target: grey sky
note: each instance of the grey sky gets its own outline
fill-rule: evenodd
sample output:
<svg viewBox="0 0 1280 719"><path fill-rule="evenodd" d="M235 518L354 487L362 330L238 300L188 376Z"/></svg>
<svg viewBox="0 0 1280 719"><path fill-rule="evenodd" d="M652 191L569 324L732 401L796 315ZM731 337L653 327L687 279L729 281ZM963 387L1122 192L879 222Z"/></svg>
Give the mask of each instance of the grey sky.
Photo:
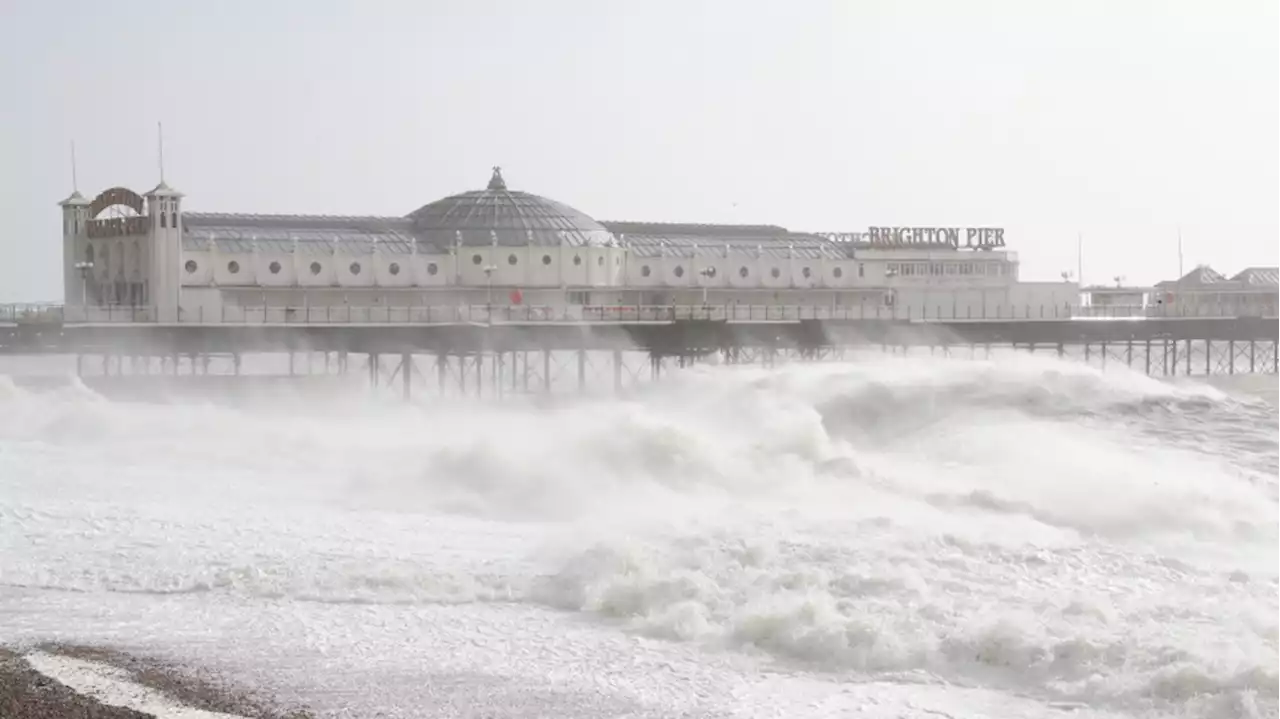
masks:
<svg viewBox="0 0 1280 719"><path fill-rule="evenodd" d="M145 191L157 181L155 122L165 122L167 181L187 193L190 210L400 215L440 196L483 186L493 164L502 164L510 186L561 200L601 219L773 223L797 230L852 231L871 225L1003 225L1028 278L1049 279L1075 265L1075 233L1085 236L1085 280L1103 281L1119 273L1138 283L1170 278L1177 270L1176 233L1181 224L1188 266L1206 261L1225 271L1278 262L1280 175L1280 13L1274 0L872 1L540 0L194 2L3 0L0 4L0 91L5 99L0 120L0 302L60 297L59 201L71 190L68 142L77 141L80 189L88 196L117 183Z"/></svg>

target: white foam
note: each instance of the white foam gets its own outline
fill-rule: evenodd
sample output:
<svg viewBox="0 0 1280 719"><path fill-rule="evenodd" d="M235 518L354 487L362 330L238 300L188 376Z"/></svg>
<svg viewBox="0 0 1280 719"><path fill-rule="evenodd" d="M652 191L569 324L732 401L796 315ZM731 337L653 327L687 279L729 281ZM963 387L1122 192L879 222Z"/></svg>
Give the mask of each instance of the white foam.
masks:
<svg viewBox="0 0 1280 719"><path fill-rule="evenodd" d="M161 693L131 680L127 672L107 664L43 652L33 652L24 656L25 661L36 671L66 686L73 691L90 697L106 705L121 707L152 715L157 719L247 719L241 716L202 710L182 705Z"/></svg>

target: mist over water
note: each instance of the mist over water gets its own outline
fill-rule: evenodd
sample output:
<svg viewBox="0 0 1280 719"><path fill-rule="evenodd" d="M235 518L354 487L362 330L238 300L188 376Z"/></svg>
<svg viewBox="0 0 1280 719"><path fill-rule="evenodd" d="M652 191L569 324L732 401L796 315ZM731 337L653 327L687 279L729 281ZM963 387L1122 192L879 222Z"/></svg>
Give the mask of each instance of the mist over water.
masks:
<svg viewBox="0 0 1280 719"><path fill-rule="evenodd" d="M1275 716L1277 712L1277 415L1275 378L1249 377L1229 386L1162 382L1122 370L1104 372L1051 358L1010 354L983 361L873 356L851 363L690 369L618 397L490 403L425 399L407 403L355 389L318 399L304 392L247 403L117 401L78 385L34 390L0 378L0 643L64 640L109 644L201 664L336 715L452 710L491 696L572 715L706 716L835 716L909 694L962 714L1049 716L1073 706L1073 716Z"/></svg>

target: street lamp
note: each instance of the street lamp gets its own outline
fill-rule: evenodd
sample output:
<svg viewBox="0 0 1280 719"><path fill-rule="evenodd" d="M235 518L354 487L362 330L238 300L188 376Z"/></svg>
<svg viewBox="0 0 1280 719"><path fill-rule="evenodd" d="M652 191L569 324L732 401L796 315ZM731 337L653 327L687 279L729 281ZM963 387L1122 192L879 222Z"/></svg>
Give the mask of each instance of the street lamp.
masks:
<svg viewBox="0 0 1280 719"><path fill-rule="evenodd" d="M74 268L79 272L82 282L82 308L85 308L87 316L87 279L94 266L93 261L81 261L74 264Z"/></svg>
<svg viewBox="0 0 1280 719"><path fill-rule="evenodd" d="M487 298L486 313L487 321L492 324L492 273L497 270L497 266L493 264L484 265L482 269L486 276L487 286Z"/></svg>

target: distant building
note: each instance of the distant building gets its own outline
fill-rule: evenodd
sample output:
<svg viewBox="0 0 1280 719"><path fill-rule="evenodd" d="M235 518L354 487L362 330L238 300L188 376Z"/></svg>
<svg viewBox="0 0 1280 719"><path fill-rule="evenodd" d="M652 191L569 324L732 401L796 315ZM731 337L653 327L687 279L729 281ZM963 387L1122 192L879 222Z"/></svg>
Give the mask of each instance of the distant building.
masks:
<svg viewBox="0 0 1280 719"><path fill-rule="evenodd" d="M143 196L124 188L111 188L90 201L76 193L63 201L65 302L91 319L104 307L130 307L142 321L239 321L251 307L311 312L315 308L456 307L462 305L584 306L733 304L857 307L869 315L964 318L1068 315L1078 302L1077 286L1069 282L1020 283L1016 253L1004 249L1003 230L988 228L873 228L857 233L805 233L770 225L719 225L599 221L565 204L509 188L497 167L486 187L433 201L401 217L286 215L183 212L183 195L163 183Z"/></svg>
<svg viewBox="0 0 1280 719"><path fill-rule="evenodd" d="M1230 279L1206 265L1200 265L1177 280L1161 282L1155 285L1155 303L1175 314L1199 316L1248 316L1275 317L1280 296L1280 267L1259 267L1245 268Z"/></svg>

